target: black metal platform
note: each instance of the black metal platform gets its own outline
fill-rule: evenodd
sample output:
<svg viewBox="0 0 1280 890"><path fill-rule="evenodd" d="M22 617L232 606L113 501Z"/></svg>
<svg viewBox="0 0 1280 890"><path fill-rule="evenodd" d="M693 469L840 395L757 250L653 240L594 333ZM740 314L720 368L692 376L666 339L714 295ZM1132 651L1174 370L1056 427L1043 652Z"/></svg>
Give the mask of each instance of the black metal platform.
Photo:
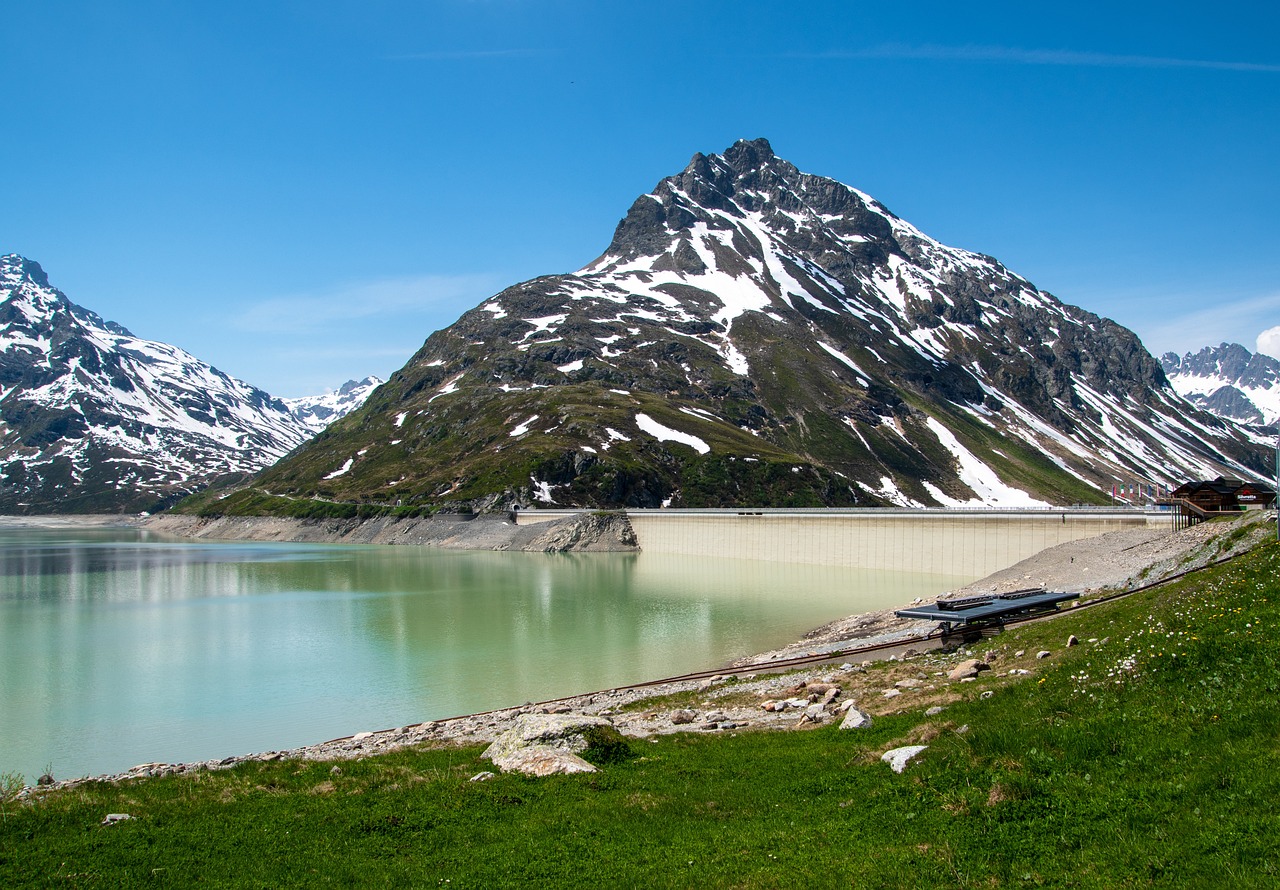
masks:
<svg viewBox="0 0 1280 890"><path fill-rule="evenodd" d="M950 600L938 600L934 604L894 611L900 617L939 621L944 634L960 628L971 629L1000 625L1008 619L1056 611L1060 602L1076 598L1079 594L1047 591L1037 588L1006 593L973 596Z"/></svg>

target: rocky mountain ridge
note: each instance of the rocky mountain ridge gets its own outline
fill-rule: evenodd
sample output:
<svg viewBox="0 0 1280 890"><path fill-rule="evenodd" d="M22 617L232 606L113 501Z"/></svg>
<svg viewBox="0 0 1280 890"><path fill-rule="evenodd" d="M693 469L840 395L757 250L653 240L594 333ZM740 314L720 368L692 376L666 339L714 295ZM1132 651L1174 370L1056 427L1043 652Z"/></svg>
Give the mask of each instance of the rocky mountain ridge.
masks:
<svg viewBox="0 0 1280 890"><path fill-rule="evenodd" d="M12 254L0 257L0 513L135 512L159 509L225 475L250 475L299 445L312 434L279 399L229 376L173 346L144 339L74 303L52 285L38 263Z"/></svg>
<svg viewBox="0 0 1280 890"><path fill-rule="evenodd" d="M336 389L319 395L281 399L293 415L314 432L318 432L333 422L345 416L360 406L377 387L385 381L373 374L360 380L349 380Z"/></svg>
<svg viewBox="0 0 1280 890"><path fill-rule="evenodd" d="M1161 357L1161 364L1173 388L1185 398L1202 408L1218 416L1240 423L1275 427L1280 421L1280 360L1261 353L1252 353L1241 344L1225 342L1216 347L1205 347L1195 353L1187 352L1183 357L1169 351Z"/></svg>
<svg viewBox="0 0 1280 890"><path fill-rule="evenodd" d="M254 489L202 510L289 509L288 503L347 502L477 508L517 503L582 506L902 505L1003 506L1105 501L1117 481L1175 482L1185 477L1265 474L1267 459L1259 438L1182 400L1131 331L1041 291L990 257L942 245L899 218L872 197L833 180L803 173L758 140L738 142L721 155L696 155L686 168L634 202L603 255L574 274L544 276L507 288L434 335L364 406L255 479Z"/></svg>

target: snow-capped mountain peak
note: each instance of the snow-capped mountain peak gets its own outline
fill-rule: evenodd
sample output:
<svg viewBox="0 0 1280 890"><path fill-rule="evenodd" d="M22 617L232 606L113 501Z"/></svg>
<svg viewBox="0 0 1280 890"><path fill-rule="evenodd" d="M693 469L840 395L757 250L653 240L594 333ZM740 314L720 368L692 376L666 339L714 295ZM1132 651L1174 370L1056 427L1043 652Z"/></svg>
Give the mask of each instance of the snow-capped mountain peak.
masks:
<svg viewBox="0 0 1280 890"><path fill-rule="evenodd" d="M1162 366L1171 384L1180 394L1206 410L1228 419L1249 424L1274 425L1280 422L1280 361L1261 353L1252 353L1240 344L1225 342L1216 347L1205 347L1196 353L1189 352L1180 357L1175 353L1167 353L1161 357Z"/></svg>
<svg viewBox="0 0 1280 890"><path fill-rule="evenodd" d="M1159 364L1131 331L1043 292L990 257L944 245L897 217L873 197L834 180L801 172L761 140L737 142L721 155L695 155L687 167L635 200L602 255L575 273L540 277L508 287L436 334L379 392L378 411L364 411L361 425L329 432L259 478L263 490L340 499L417 503L537 500L579 506L789 504L1009 505L1104 500L1118 483L1167 484L1190 477L1260 474L1267 461L1253 434L1196 409L1170 389Z"/></svg>
<svg viewBox="0 0 1280 890"><path fill-rule="evenodd" d="M348 380L337 389L315 396L308 396L283 400L295 417L314 431L318 432L361 406L373 391L385 381L375 376L371 375L359 380Z"/></svg>
<svg viewBox="0 0 1280 890"><path fill-rule="evenodd" d="M279 399L229 376L176 347L144 339L74 303L50 285L43 270L36 262L11 254L0 258L0 512L79 512L153 509L199 488L221 474L254 472L296 447L312 434Z"/></svg>

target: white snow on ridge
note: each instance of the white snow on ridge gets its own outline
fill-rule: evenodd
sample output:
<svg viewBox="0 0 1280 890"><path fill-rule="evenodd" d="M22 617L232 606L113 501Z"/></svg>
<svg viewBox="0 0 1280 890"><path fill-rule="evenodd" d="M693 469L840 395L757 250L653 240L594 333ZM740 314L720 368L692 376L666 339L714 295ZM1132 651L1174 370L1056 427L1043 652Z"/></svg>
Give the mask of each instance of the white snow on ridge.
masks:
<svg viewBox="0 0 1280 890"><path fill-rule="evenodd" d="M578 359L563 365L557 366L557 369L563 373L570 373L576 371L581 370L584 365L584 360Z"/></svg>
<svg viewBox="0 0 1280 890"><path fill-rule="evenodd" d="M832 346L823 341L819 340L817 342L821 348L854 371L860 383L865 386L869 386L869 380L853 360Z"/></svg>
<svg viewBox="0 0 1280 890"><path fill-rule="evenodd" d="M1198 395L1207 397L1226 387L1233 387L1248 399L1263 416L1263 425L1270 425L1280 422L1280 386L1247 386L1217 375L1196 375L1184 373L1172 373L1167 375L1170 383L1177 393L1185 397Z"/></svg>
<svg viewBox="0 0 1280 890"><path fill-rule="evenodd" d="M640 430L647 433L660 441L675 441L691 446L700 454L707 454L710 449L706 442L694 435L681 432L665 426L643 413L637 413L635 417L636 423Z"/></svg>

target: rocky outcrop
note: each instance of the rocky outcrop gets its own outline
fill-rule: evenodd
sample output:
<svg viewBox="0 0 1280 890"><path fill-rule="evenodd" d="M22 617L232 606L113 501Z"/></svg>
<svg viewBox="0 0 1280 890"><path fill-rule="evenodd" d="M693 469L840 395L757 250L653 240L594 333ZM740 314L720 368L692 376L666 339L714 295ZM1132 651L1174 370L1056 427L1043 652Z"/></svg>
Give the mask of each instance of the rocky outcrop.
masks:
<svg viewBox="0 0 1280 890"><path fill-rule="evenodd" d="M166 512L147 519L144 525L149 530L181 537L220 540L246 540L309 543L376 544L420 546L455 549L542 552L631 552L639 550L636 537L625 514L584 513L522 527L504 515L441 516L428 518L296 519L269 517L202 517Z"/></svg>

